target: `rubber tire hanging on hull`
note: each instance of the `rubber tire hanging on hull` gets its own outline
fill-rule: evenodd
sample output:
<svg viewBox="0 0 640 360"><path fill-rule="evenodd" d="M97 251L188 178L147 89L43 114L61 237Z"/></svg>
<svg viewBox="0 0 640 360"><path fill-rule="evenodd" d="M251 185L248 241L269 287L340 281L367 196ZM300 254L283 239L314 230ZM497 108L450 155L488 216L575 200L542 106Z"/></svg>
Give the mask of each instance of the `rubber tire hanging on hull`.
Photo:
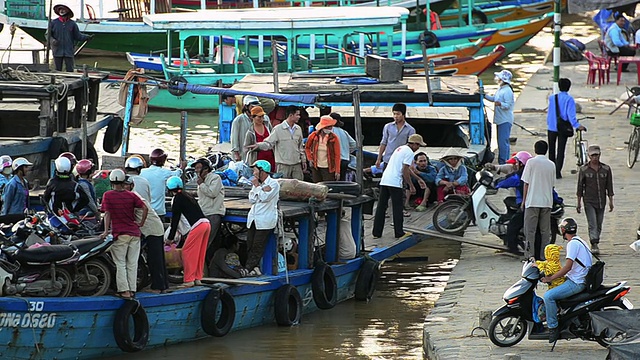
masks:
<svg viewBox="0 0 640 360"><path fill-rule="evenodd" d="M110 121L105 132L103 140L103 150L108 153L112 154L116 153L122 144L123 139L124 121L119 117L113 117Z"/></svg>
<svg viewBox="0 0 640 360"><path fill-rule="evenodd" d="M332 268L328 264L321 262L316 265L313 273L311 282L314 301L319 309L331 309L337 304L337 283L335 275Z"/></svg>
<svg viewBox="0 0 640 360"><path fill-rule="evenodd" d="M482 24L487 24L488 22L488 17L483 11L475 9L473 10L472 11L472 18L473 24L471 25ZM469 21L468 17L465 17L465 24L469 26Z"/></svg>
<svg viewBox="0 0 640 360"><path fill-rule="evenodd" d="M116 313L113 326L115 340L118 346L122 351L129 352L136 352L144 349L148 343L149 339L149 322L146 312L140 303L135 300L126 300L123 305ZM129 317L133 318L134 333L132 338L129 329Z"/></svg>
<svg viewBox="0 0 640 360"><path fill-rule="evenodd" d="M424 31L424 32L419 35L419 42L424 43L426 49L435 48L441 47L437 36L434 32L427 30Z"/></svg>
<svg viewBox="0 0 640 360"><path fill-rule="evenodd" d="M301 295L295 286L287 284L280 287L276 292L274 305L275 317L276 321L279 326L291 326L299 324L301 320L303 308Z"/></svg>
<svg viewBox="0 0 640 360"><path fill-rule="evenodd" d="M61 154L69 151L69 145L67 141L64 137L53 137L50 144L48 152L49 152L49 158L52 159L57 159L59 156Z"/></svg>
<svg viewBox="0 0 640 360"><path fill-rule="evenodd" d="M99 169L99 158L96 150L93 144L88 139L87 144L87 154L86 158L92 161L95 167L95 169ZM76 156L77 159L83 159L82 154L82 139L73 145L73 149L72 153Z"/></svg>
<svg viewBox="0 0 640 360"><path fill-rule="evenodd" d="M219 337L223 337L230 331L233 326L235 319L236 306L232 295L227 291L223 289L212 289L204 299L201 312L201 324L203 331L209 335ZM219 302L222 306L219 320L215 320Z"/></svg>
<svg viewBox="0 0 640 360"><path fill-rule="evenodd" d="M355 299L359 301L370 301L373 296L374 295L377 283L380 277L380 263L372 259L366 259L363 264L356 281L355 294Z"/></svg>

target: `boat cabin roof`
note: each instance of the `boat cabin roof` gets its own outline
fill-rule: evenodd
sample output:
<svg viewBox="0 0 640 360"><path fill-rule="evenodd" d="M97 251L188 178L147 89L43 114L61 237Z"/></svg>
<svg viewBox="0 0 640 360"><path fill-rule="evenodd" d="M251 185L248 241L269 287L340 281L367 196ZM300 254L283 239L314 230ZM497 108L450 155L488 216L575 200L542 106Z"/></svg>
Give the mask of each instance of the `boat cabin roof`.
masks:
<svg viewBox="0 0 640 360"><path fill-rule="evenodd" d="M274 35L331 34L339 29L347 30L352 33L355 29L362 32L381 32L388 31L388 27L397 25L408 18L409 12L406 8L382 6L380 7L321 7L261 8L218 10L201 10L193 12L146 15L143 18L144 22L155 30L179 31L181 39L191 36L237 35L241 36Z"/></svg>

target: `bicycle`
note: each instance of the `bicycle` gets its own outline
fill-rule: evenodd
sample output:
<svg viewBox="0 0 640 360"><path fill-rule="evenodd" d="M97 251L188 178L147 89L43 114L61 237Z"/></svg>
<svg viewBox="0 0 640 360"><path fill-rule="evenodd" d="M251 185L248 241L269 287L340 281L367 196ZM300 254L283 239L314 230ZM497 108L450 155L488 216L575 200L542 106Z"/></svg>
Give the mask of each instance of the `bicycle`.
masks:
<svg viewBox="0 0 640 360"><path fill-rule="evenodd" d="M631 115L630 120L630 124L634 126L629 138L627 145L628 152L627 165L630 169L634 166L637 160L640 149L640 113L636 112Z"/></svg>
<svg viewBox="0 0 640 360"><path fill-rule="evenodd" d="M584 139L582 132L587 130L576 130L576 135L574 138L574 153L577 160L576 164L578 168L586 164L589 160L588 153L587 154L588 146L588 141ZM591 116L586 116L576 120L578 121L586 119L595 119Z"/></svg>

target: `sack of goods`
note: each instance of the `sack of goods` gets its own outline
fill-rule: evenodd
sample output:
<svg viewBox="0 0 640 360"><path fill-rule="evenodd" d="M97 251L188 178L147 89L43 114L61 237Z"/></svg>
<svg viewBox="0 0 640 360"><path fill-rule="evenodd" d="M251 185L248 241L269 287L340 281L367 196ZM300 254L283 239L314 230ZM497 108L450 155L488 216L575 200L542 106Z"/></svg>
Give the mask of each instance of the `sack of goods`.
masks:
<svg viewBox="0 0 640 360"><path fill-rule="evenodd" d="M322 185L296 180L298 179L277 179L280 186L280 200L293 201L303 201L305 202L312 198L316 199L318 201L323 201L326 199L329 189L326 185Z"/></svg>

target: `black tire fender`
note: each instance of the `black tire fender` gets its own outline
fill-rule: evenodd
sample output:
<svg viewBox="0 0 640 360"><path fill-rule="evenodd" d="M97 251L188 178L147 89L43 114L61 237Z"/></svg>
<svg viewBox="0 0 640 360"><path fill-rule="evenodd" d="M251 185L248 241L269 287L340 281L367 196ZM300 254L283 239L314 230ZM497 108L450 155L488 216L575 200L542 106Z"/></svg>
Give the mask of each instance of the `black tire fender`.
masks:
<svg viewBox="0 0 640 360"><path fill-rule="evenodd" d="M301 320L303 307L301 295L295 286L287 284L280 287L275 294L274 309L276 321L279 326L291 326L299 324Z"/></svg>
<svg viewBox="0 0 640 360"><path fill-rule="evenodd" d="M52 159L57 159L59 156L61 154L69 151L69 145L67 141L64 137L53 137L50 144L48 152L49 152L49 158Z"/></svg>
<svg viewBox="0 0 640 360"><path fill-rule="evenodd" d="M472 12L472 19L475 25L479 23L482 24L487 24L488 22L488 18L486 14L482 11L481 10L473 9ZM469 25L469 21L468 17L465 17L465 22L468 26Z"/></svg>
<svg viewBox="0 0 640 360"><path fill-rule="evenodd" d="M358 196L361 194L361 185L355 182L345 181L325 181L323 182L319 182L318 184L327 186L329 189L329 193L340 193Z"/></svg>
<svg viewBox="0 0 640 360"><path fill-rule="evenodd" d="M427 30L424 31L424 32L419 35L419 41L425 45L426 49L440 47L440 44L436 34L434 32Z"/></svg>
<svg viewBox="0 0 640 360"><path fill-rule="evenodd" d="M118 346L122 351L129 352L136 352L144 349L148 343L149 339L149 322L146 312L140 303L134 300L126 300L123 305L116 313L113 326L115 340ZM129 320L130 316L133 320L134 328L133 338L130 333Z"/></svg>
<svg viewBox="0 0 640 360"><path fill-rule="evenodd" d="M363 264L356 281L355 294L355 299L359 301L370 301L374 294L377 283L380 277L380 263L372 259L366 259Z"/></svg>
<svg viewBox="0 0 640 360"><path fill-rule="evenodd" d="M104 151L112 154L116 153L122 144L123 138L124 124L123 120L119 117L113 117L110 121L105 132L103 140L103 149Z"/></svg>
<svg viewBox="0 0 640 360"><path fill-rule="evenodd" d="M93 144L89 141L87 141L87 154L86 158L92 161L95 167L95 169L99 169L99 158L96 150ZM82 139L73 145L73 151L71 151L76 157L78 159L83 159L82 154Z"/></svg>
<svg viewBox="0 0 640 360"><path fill-rule="evenodd" d="M337 283L335 275L332 268L328 264L321 262L316 265L313 273L311 282L314 301L319 309L331 309L337 304Z"/></svg>
<svg viewBox="0 0 640 360"><path fill-rule="evenodd" d="M203 301L201 313L201 325L205 333L212 336L222 337L229 333L233 326L235 319L236 306L232 295L224 289L212 289ZM216 313L219 304L221 304L221 310L219 319L216 320Z"/></svg>

